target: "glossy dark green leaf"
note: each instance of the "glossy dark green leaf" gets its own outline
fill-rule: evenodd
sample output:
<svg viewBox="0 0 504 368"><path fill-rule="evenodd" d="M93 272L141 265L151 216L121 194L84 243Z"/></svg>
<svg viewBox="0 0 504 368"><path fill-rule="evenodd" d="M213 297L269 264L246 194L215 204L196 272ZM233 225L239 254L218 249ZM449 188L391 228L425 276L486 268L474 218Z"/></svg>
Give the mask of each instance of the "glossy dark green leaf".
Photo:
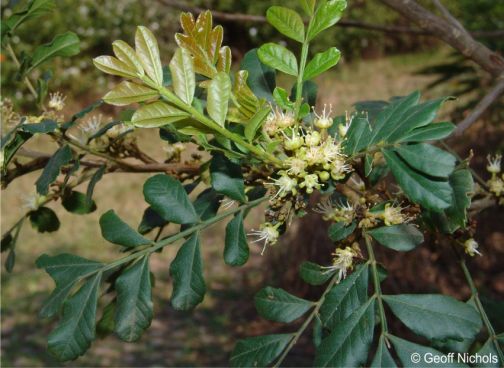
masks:
<svg viewBox="0 0 504 368"><path fill-rule="evenodd" d="M332 276L335 272L327 272L327 270L322 269L321 266L312 262L305 261L301 265L299 270L301 278L307 283L311 285L321 285L327 282Z"/></svg>
<svg viewBox="0 0 504 368"><path fill-rule="evenodd" d="M452 197L453 191L447 180L434 180L415 171L400 159L394 152L387 150L382 150L385 159L396 180L408 197L414 202L419 204L423 207L435 211L440 211L452 205Z"/></svg>
<svg viewBox="0 0 504 368"><path fill-rule="evenodd" d="M453 339L472 338L480 331L482 324L478 313L473 307L448 296L435 294L404 294L400 295L387 295L382 297L392 311L402 322L414 332L429 339Z"/></svg>
<svg viewBox="0 0 504 368"><path fill-rule="evenodd" d="M232 162L222 154L215 154L212 159L210 165L210 171L212 186L216 191L225 195L234 200L241 202L246 202L245 189L243 178L240 166Z"/></svg>
<svg viewBox="0 0 504 368"><path fill-rule="evenodd" d="M246 53L240 65L240 69L249 71L248 72L247 84L258 98L264 98L269 101L273 101L272 94L275 88L276 84L275 70L272 68L261 62L257 54L257 49L252 49Z"/></svg>
<svg viewBox="0 0 504 368"><path fill-rule="evenodd" d="M316 10L307 32L307 40L310 41L318 35L319 33L337 23L341 17L343 12L346 8L347 4L346 0L328 0L323 2Z"/></svg>
<svg viewBox="0 0 504 368"><path fill-rule="evenodd" d="M231 355L230 361L232 367L266 367L275 359L279 356L293 337L293 334L276 334L272 335L267 335L248 338L238 341Z"/></svg>
<svg viewBox="0 0 504 368"><path fill-rule="evenodd" d="M36 182L37 192L42 195L47 195L49 189L49 185L53 183L56 179L60 172L61 167L69 163L72 159L72 152L69 146L65 145L57 150L53 156L50 159L44 168L41 175Z"/></svg>
<svg viewBox="0 0 504 368"><path fill-rule="evenodd" d="M263 45L258 49L257 54L261 62L273 68L283 72L290 75L297 76L298 71L298 67L296 58L294 54L286 48L278 44L272 43L268 43Z"/></svg>
<svg viewBox="0 0 504 368"><path fill-rule="evenodd" d="M88 185L86 192L86 200L89 206L93 201L92 198L95 186L96 186L97 182L101 180L106 169L106 165L101 165L95 172L91 178Z"/></svg>
<svg viewBox="0 0 504 368"><path fill-rule="evenodd" d="M230 220L226 227L224 254L224 260L228 265L235 266L240 266L246 263L249 257L249 248L243 224L243 218L244 214L240 210L231 221Z"/></svg>
<svg viewBox="0 0 504 368"><path fill-rule="evenodd" d="M53 232L58 230L60 226L60 222L55 212L51 209L47 207L41 207L36 210L30 211L28 215L31 223L33 227L40 233L47 232Z"/></svg>
<svg viewBox="0 0 504 368"><path fill-rule="evenodd" d="M266 15L268 22L272 25L281 33L290 38L302 43L305 37L304 25L301 17L298 13L291 9L279 6L271 6L267 11Z"/></svg>
<svg viewBox="0 0 504 368"><path fill-rule="evenodd" d="M34 52L31 61L30 66L26 72L27 73L41 65L43 63L55 57L68 57L76 55L80 52L80 41L78 36L72 32L66 32L66 33L55 36L51 42L37 47Z"/></svg>
<svg viewBox="0 0 504 368"><path fill-rule="evenodd" d="M145 182L143 191L145 199L157 213L167 221L182 224L195 223L199 221L198 216L183 187L179 181L167 175L159 174L150 178Z"/></svg>
<svg viewBox="0 0 504 368"><path fill-rule="evenodd" d="M429 144L423 143L416 143L418 144L405 145L401 145L394 150L413 168L427 175L436 177L447 178L453 171L455 166L456 160L455 156L443 150Z"/></svg>
<svg viewBox="0 0 504 368"><path fill-rule="evenodd" d="M342 222L337 222L339 223L334 223L329 227L328 232L329 238L334 242L340 241L348 237L354 231L356 226L356 222L352 222L350 225L346 225L346 224Z"/></svg>
<svg viewBox="0 0 504 368"><path fill-rule="evenodd" d="M447 122L443 122L439 123L435 123L420 127L412 130L402 136L397 142L417 142L433 140L438 140L443 139L447 137L452 133L455 128L454 124Z"/></svg>
<svg viewBox="0 0 504 368"><path fill-rule="evenodd" d="M173 280L173 291L171 301L173 308L179 310L188 310L192 309L203 300L206 289L205 281L204 281L199 239L199 234L195 233L180 248L170 267L170 274Z"/></svg>
<svg viewBox="0 0 504 368"><path fill-rule="evenodd" d="M96 205L94 201L89 202L86 195L82 193L76 191L72 191L65 195L62 199L62 204L65 209L69 212L76 214L88 214L96 210Z"/></svg>
<svg viewBox="0 0 504 368"><path fill-rule="evenodd" d="M374 299L371 299L356 310L325 338L323 340L316 352L314 364L315 367L357 367L366 362L368 353L373 337L375 311L374 310Z"/></svg>
<svg viewBox="0 0 504 368"><path fill-rule="evenodd" d="M384 336L382 335L379 340L378 346L376 351L372 362L370 368L393 368L397 367L397 366L387 347Z"/></svg>
<svg viewBox="0 0 504 368"><path fill-rule="evenodd" d="M388 338L394 347L396 353L404 367L428 367L447 368L448 356L432 348L413 343L388 334ZM468 366L457 362L454 358L449 365L451 367L468 367Z"/></svg>
<svg viewBox="0 0 504 368"><path fill-rule="evenodd" d="M84 354L91 344L95 337L96 312L101 278L101 272L89 278L76 294L64 302L63 313L60 323L48 336L48 349L58 360L65 361L73 360Z"/></svg>
<svg viewBox="0 0 504 368"><path fill-rule="evenodd" d="M148 207L144 212L141 222L138 227L137 231L141 234L145 234L151 231L155 228L164 226L169 223L162 218L159 214L150 207Z"/></svg>
<svg viewBox="0 0 504 368"><path fill-rule="evenodd" d="M121 219L117 215L114 210L109 210L100 217L100 225L102 236L110 242L129 248L131 248L142 245L150 244L152 242L138 233Z"/></svg>
<svg viewBox="0 0 504 368"><path fill-rule="evenodd" d="M348 155L353 155L360 151L369 145L370 138L371 134L371 127L369 121L363 117L357 116L352 119L346 135L346 138L343 145L344 152Z"/></svg>
<svg viewBox="0 0 504 368"><path fill-rule="evenodd" d="M93 261L71 254L62 254L55 256L50 256L43 254L37 259L36 264L37 268L42 268L54 279L56 286L54 290L44 305L39 314L43 318L48 318L58 313L64 301L73 287L81 276L97 271L103 266L101 263Z"/></svg>
<svg viewBox="0 0 504 368"><path fill-rule="evenodd" d="M377 242L386 247L399 251L410 251L423 242L424 238L422 233L412 224L397 224L399 225L385 226L371 229L367 231Z"/></svg>
<svg viewBox="0 0 504 368"><path fill-rule="evenodd" d="M137 341L141 336L144 330L150 326L153 316L153 307L151 291L151 286L149 266L149 255L144 256L134 264L122 272L115 282L115 286L117 291L117 304L115 316L115 331L122 340L129 342Z"/></svg>
<svg viewBox="0 0 504 368"><path fill-rule="evenodd" d="M33 134L43 134L55 131L58 127L58 123L53 120L45 119L38 123L33 123L23 124L19 129L25 132L27 132Z"/></svg>
<svg viewBox="0 0 504 368"><path fill-rule="evenodd" d="M368 272L368 265L364 265L356 268L353 273L331 289L327 295L320 309L320 319L324 326L332 330L339 328L339 324L346 319L357 309L368 300L368 283L369 279Z"/></svg>
<svg viewBox="0 0 504 368"><path fill-rule="evenodd" d="M254 299L256 308L259 314L263 317L269 320L288 323L297 319L307 312L311 308L314 306L314 302L299 298L279 288L266 287L257 293Z"/></svg>
<svg viewBox="0 0 504 368"><path fill-rule="evenodd" d="M219 72L212 80L209 84L207 102L207 109L208 113L213 120L223 127L225 123L228 111L228 106L231 95L231 91L232 85L228 74L224 72Z"/></svg>
<svg viewBox="0 0 504 368"><path fill-rule="evenodd" d="M340 58L341 53L337 48L332 47L327 50L323 52L317 53L311 61L307 65L304 72L303 79L306 80L312 79L331 68L337 64Z"/></svg>
<svg viewBox="0 0 504 368"><path fill-rule="evenodd" d="M463 168L454 171L449 178L449 182L454 192L452 205L440 213L430 213L429 216L436 227L447 233L452 233L458 229L466 226L467 218L467 211L471 203L471 197L474 192L474 182L470 170Z"/></svg>
<svg viewBox="0 0 504 368"><path fill-rule="evenodd" d="M224 197L211 188L207 188L201 193L197 197L193 204L196 211L202 221L208 220L216 215Z"/></svg>

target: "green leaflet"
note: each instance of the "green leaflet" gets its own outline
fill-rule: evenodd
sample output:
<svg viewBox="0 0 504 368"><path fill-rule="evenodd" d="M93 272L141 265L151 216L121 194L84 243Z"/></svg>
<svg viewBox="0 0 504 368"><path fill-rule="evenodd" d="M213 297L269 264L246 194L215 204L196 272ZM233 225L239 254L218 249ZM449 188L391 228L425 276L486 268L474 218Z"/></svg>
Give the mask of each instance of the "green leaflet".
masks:
<svg viewBox="0 0 504 368"><path fill-rule="evenodd" d="M36 182L36 188L38 193L42 195L48 195L49 185L55 181L60 172L61 167L69 163L72 159L72 152L69 146L65 145L57 150L54 154L50 159L44 168L41 175Z"/></svg>
<svg viewBox="0 0 504 368"><path fill-rule="evenodd" d="M202 263L200 251L199 234L195 233L181 246L177 254L170 267L170 274L173 280L173 291L171 301L173 308L179 310L188 310L192 309L204 299L204 295L206 291L206 287L203 275Z"/></svg>
<svg viewBox="0 0 504 368"><path fill-rule="evenodd" d="M213 120L223 127L225 123L228 111L228 106L231 93L231 82L228 74L224 72L218 72L210 83L208 88L207 107L208 113Z"/></svg>
<svg viewBox="0 0 504 368"><path fill-rule="evenodd" d="M247 83L251 89L258 98L263 98L272 101L272 93L275 88L276 84L275 70L261 62L258 56L258 49L252 49L246 53L240 65L240 69L248 71Z"/></svg>
<svg viewBox="0 0 504 368"><path fill-rule="evenodd" d="M44 119L39 123L34 123L22 124L19 128L19 130L33 134L43 134L55 131L58 127L58 123L53 120Z"/></svg>
<svg viewBox="0 0 504 368"><path fill-rule="evenodd" d="M358 267L353 273L338 284L333 287L326 297L320 309L320 319L323 325L331 330L339 328L339 324L349 317L353 312L367 301L368 297L368 283L369 279L368 272L368 264Z"/></svg>
<svg viewBox="0 0 504 368"><path fill-rule="evenodd" d="M88 214L95 211L97 207L93 200L89 201L86 195L82 193L76 191L72 191L69 193L64 195L62 199L62 205L68 212L76 214Z"/></svg>
<svg viewBox="0 0 504 368"><path fill-rule="evenodd" d="M323 0L316 10L307 32L307 40L310 41L318 35L319 33L337 23L341 17L343 12L347 5L346 0Z"/></svg>
<svg viewBox="0 0 504 368"><path fill-rule="evenodd" d="M397 366L386 345L385 341L385 337L382 335L379 340L378 346L374 357L370 367L373 368L393 368L397 367Z"/></svg>
<svg viewBox="0 0 504 368"><path fill-rule="evenodd" d="M243 203L246 202L245 187L241 170L241 167L231 161L223 155L218 153L219 154L214 154L210 164L210 171L212 186L216 191L225 195L232 199Z"/></svg>
<svg viewBox="0 0 504 368"><path fill-rule="evenodd" d="M21 10L16 12L6 19L2 21L1 29L2 31L1 38L2 36L2 41L7 32L14 32L20 25L29 20L34 19L41 16L46 14L52 12L56 6L54 0L35 0L27 2L26 7Z"/></svg>
<svg viewBox="0 0 504 368"><path fill-rule="evenodd" d="M316 1L317 0L300 0L301 5L304 11L305 11L307 15L312 16L314 12Z"/></svg>
<svg viewBox="0 0 504 368"><path fill-rule="evenodd" d="M231 355L230 361L232 367L264 367L268 365L276 358L280 355L292 338L293 334L275 334L273 335L267 335L248 338L238 341Z"/></svg>
<svg viewBox="0 0 504 368"><path fill-rule="evenodd" d="M48 351L62 361L73 360L86 352L95 336L96 311L101 277L101 273L97 273L86 281L79 291L64 303L63 314L60 323L48 336Z"/></svg>
<svg viewBox="0 0 504 368"><path fill-rule="evenodd" d="M447 122L442 122L438 123L429 124L429 125L414 129L407 133L403 135L397 142L417 142L433 140L439 140L448 137L452 133L455 128L454 124Z"/></svg>
<svg viewBox="0 0 504 368"><path fill-rule="evenodd" d="M96 68L97 68L103 72L109 74L123 77L127 78L132 79L137 77L137 73L136 69L132 66L112 56L100 56L93 59L93 62Z"/></svg>
<svg viewBox="0 0 504 368"><path fill-rule="evenodd" d="M199 219L197 214L184 189L179 181L167 175L159 174L150 178L145 182L143 191L146 202L150 204L152 208L156 212L167 221L182 224L197 223Z"/></svg>
<svg viewBox="0 0 504 368"><path fill-rule="evenodd" d="M266 287L257 293L254 299L256 308L259 314L263 317L269 320L288 323L297 319L307 312L311 308L315 305L313 302L299 298L289 293L282 289L269 287Z"/></svg>
<svg viewBox="0 0 504 368"><path fill-rule="evenodd" d="M346 138L343 145L343 149L346 154L351 156L355 154L363 149L368 146L369 141L371 134L371 128L369 122L366 118L357 116L357 117L352 118L350 126L346 135Z"/></svg>
<svg viewBox="0 0 504 368"><path fill-rule="evenodd" d="M347 225L342 222L334 223L329 227L328 232L329 238L334 242L340 241L348 237L354 231L356 226L356 222L355 221L348 225Z"/></svg>
<svg viewBox="0 0 504 368"><path fill-rule="evenodd" d="M305 261L301 265L299 270L300 276L305 282L311 285L321 285L328 281L332 276L335 272L327 272L319 265L312 262Z"/></svg>
<svg viewBox="0 0 504 368"><path fill-rule="evenodd" d="M202 221L208 220L216 215L224 197L211 188L207 188L201 193L197 197L193 204L196 212Z"/></svg>
<svg viewBox="0 0 504 368"><path fill-rule="evenodd" d="M117 106L123 106L128 105L133 103L144 102L158 97L160 95L157 91L143 85L138 84L128 81L123 81L115 87L104 96L103 99L106 103Z"/></svg>
<svg viewBox="0 0 504 368"><path fill-rule="evenodd" d="M419 204L423 207L438 212L449 207L452 203L452 189L447 180L433 180L416 172L405 163L393 152L389 150L382 150L385 159L396 180L409 198L414 202Z"/></svg>
<svg viewBox="0 0 504 368"><path fill-rule="evenodd" d="M415 144L398 146L395 150L410 166L426 175L443 178L447 178L454 170L456 159L453 155L432 145L424 143L419 143Z"/></svg>
<svg viewBox="0 0 504 368"><path fill-rule="evenodd" d="M138 58L146 73L152 80L156 86L162 86L163 82L163 74L158 45L156 39L150 30L142 26L138 26L135 35L135 47Z"/></svg>
<svg viewBox="0 0 504 368"><path fill-rule="evenodd" d="M404 294L400 295L384 295L383 299L391 309L394 314L408 327L414 332L429 339L450 339L473 338L481 329L482 323L478 313L473 307L448 296L433 294Z"/></svg>
<svg viewBox="0 0 504 368"><path fill-rule="evenodd" d="M86 200L89 206L93 202L92 198L94 190L95 187L98 181L101 180L106 169L106 165L104 164L95 171L89 182L86 192Z"/></svg>
<svg viewBox="0 0 504 368"><path fill-rule="evenodd" d="M125 42L121 40L117 40L112 43L114 53L119 60L127 64L131 68L135 69L136 73L139 77L143 77L145 73L140 60L134 49Z"/></svg>
<svg viewBox="0 0 504 368"><path fill-rule="evenodd" d="M72 32L66 32L66 33L58 35L49 43L37 47L34 52L29 66L25 73L28 73L50 59L57 57L69 57L78 54L80 51L80 41L78 36Z"/></svg>
<svg viewBox="0 0 504 368"><path fill-rule="evenodd" d="M178 47L169 65L172 78L172 82L175 94L184 102L190 106L192 103L196 86L196 82L194 68L194 64L191 55L187 50Z"/></svg>
<svg viewBox="0 0 504 368"><path fill-rule="evenodd" d="M327 50L321 53L317 53L311 61L307 65L304 72L303 80L307 80L312 79L331 68L337 64L340 58L341 54L339 50L334 47L332 47Z"/></svg>
<svg viewBox="0 0 504 368"><path fill-rule="evenodd" d="M47 207L40 207L36 210L29 212L28 216L30 220L32 227L36 229L39 233L48 232L53 232L58 230L60 226L60 222L55 212L51 209Z"/></svg>
<svg viewBox="0 0 504 368"><path fill-rule="evenodd" d="M375 311L374 310L374 297L356 310L346 319L341 322L336 329L332 331L330 335L323 339L316 352L314 366L319 367L356 367L365 362L373 337Z"/></svg>
<svg viewBox="0 0 504 368"><path fill-rule="evenodd" d="M448 361L446 355L434 349L407 341L388 334L388 338L391 342L403 366L408 367L431 367L446 368L448 363L436 363L433 358L437 358L440 361ZM467 367L466 365L458 363L455 358L454 361L449 364L450 367ZM418 354L419 360L414 362L411 360L414 353ZM428 357L429 361L425 361L424 357ZM434 360L429 360L431 356ZM414 355L415 359L418 356Z"/></svg>
<svg viewBox="0 0 504 368"><path fill-rule="evenodd" d="M116 244L129 248L131 248L152 243L151 241L138 233L116 215L115 210L109 210L100 217L100 225L102 236L110 242Z"/></svg>
<svg viewBox="0 0 504 368"><path fill-rule="evenodd" d="M62 254L55 256L50 256L43 254L37 259L36 264L37 268L42 268L54 279L56 286L48 299L44 304L39 314L43 318L48 318L58 313L64 301L71 290L76 283L79 277L98 270L103 266L103 264L70 254Z"/></svg>
<svg viewBox="0 0 504 368"><path fill-rule="evenodd" d="M253 141L258 131L260 131L261 126L268 116L271 110L270 106L264 106L258 110L252 118L246 123L244 131L245 138L249 141Z"/></svg>
<svg viewBox="0 0 504 368"><path fill-rule="evenodd" d="M467 218L467 210L470 206L471 202L471 197L474 191L474 182L470 170L463 168L454 171L449 178L449 182L454 192L452 205L450 207L439 213L431 213L427 215L431 218L433 224L442 231L446 233L452 233L458 229L466 226Z"/></svg>
<svg viewBox="0 0 504 368"><path fill-rule="evenodd" d="M377 242L386 247L399 251L410 251L423 242L424 238L422 233L412 224L397 224L399 225L385 226L372 229L367 231Z"/></svg>
<svg viewBox="0 0 504 368"><path fill-rule="evenodd" d="M226 227L224 254L223 254L225 263L232 266L240 266L246 263L249 257L249 249L243 223L243 219L244 215L243 212L238 212L232 220L230 220Z"/></svg>
<svg viewBox="0 0 504 368"><path fill-rule="evenodd" d="M291 9L279 6L272 6L267 10L266 17L269 23L275 27L279 32L290 38L302 43L305 37L304 25L301 17L298 13Z"/></svg>
<svg viewBox="0 0 504 368"><path fill-rule="evenodd" d="M261 62L273 68L283 72L290 75L297 76L298 72L298 67L296 58L294 54L290 51L284 47L280 45L272 43L266 43L257 50L257 54Z"/></svg>
<svg viewBox="0 0 504 368"><path fill-rule="evenodd" d="M144 105L137 110L133 115L131 121L136 126L142 128L154 128L159 127L185 119L189 117L189 114L164 102L157 101L152 103Z"/></svg>
<svg viewBox="0 0 504 368"><path fill-rule="evenodd" d="M138 227L137 231L141 234L145 234L151 231L155 228L161 227L169 223L161 217L161 216L150 207L148 207L144 212L142 219Z"/></svg>
<svg viewBox="0 0 504 368"><path fill-rule="evenodd" d="M115 331L122 340L129 342L137 341L141 336L144 330L150 326L153 315L153 310L149 264L149 255L145 255L134 264L122 272L115 282L115 286L117 291L117 303L115 315Z"/></svg>

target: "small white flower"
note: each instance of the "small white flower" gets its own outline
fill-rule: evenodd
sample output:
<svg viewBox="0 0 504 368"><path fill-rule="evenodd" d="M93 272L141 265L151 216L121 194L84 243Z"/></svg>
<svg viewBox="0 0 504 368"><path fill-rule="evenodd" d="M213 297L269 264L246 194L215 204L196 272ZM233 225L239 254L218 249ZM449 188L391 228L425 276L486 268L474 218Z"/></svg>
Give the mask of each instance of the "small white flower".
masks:
<svg viewBox="0 0 504 368"><path fill-rule="evenodd" d="M310 174L305 176L303 181L300 183L299 187L301 188L305 188L306 192L310 195L312 193L314 189L320 189L321 186L318 180L319 179L317 174Z"/></svg>
<svg viewBox="0 0 504 368"><path fill-rule="evenodd" d="M343 138L345 137L349 129L351 124L351 120L347 120L345 124L340 124L338 127L338 132L340 137Z"/></svg>
<svg viewBox="0 0 504 368"><path fill-rule="evenodd" d="M281 198L285 196L290 193L297 194L297 179L289 177L285 171L280 171L279 174L281 175L278 179L274 179L272 183L266 183L271 185L278 186L278 190L274 197L275 199L278 195Z"/></svg>
<svg viewBox="0 0 504 368"><path fill-rule="evenodd" d="M488 182L490 192L494 193L495 195L499 197L503 192L504 194L504 181L499 178L495 176L491 179Z"/></svg>
<svg viewBox="0 0 504 368"><path fill-rule="evenodd" d="M333 256L333 261L331 266L321 267L321 268L326 270L326 274L327 273L335 271L339 272L338 277L338 284L342 279L346 278L347 272L348 270L353 268L353 258L357 256L357 252L349 246L343 249L338 247L332 254Z"/></svg>
<svg viewBox="0 0 504 368"><path fill-rule="evenodd" d="M321 140L320 132L319 134L317 131L313 131L310 133L306 134L305 138L305 142L307 146L312 146L310 147L317 146L318 146Z"/></svg>
<svg viewBox="0 0 504 368"><path fill-rule="evenodd" d="M384 222L386 226L396 225L401 224L407 222L412 219L407 216L401 213L405 208L398 205L392 205L389 203L387 203L384 209L382 214L380 215Z"/></svg>
<svg viewBox="0 0 504 368"><path fill-rule="evenodd" d="M325 103L323 109L322 114L318 114L314 111L316 118L314 122L314 124L317 128L322 129L327 129L331 127L333 123L333 119L330 115L332 112L332 105L329 105L329 111L327 111L327 106Z"/></svg>
<svg viewBox="0 0 504 368"><path fill-rule="evenodd" d="M335 180L340 180L342 179L347 175L345 174L352 171L352 167L346 163L344 159L341 157L336 158L338 159L333 160L330 167L331 173L331 177Z"/></svg>
<svg viewBox="0 0 504 368"><path fill-rule="evenodd" d="M54 92L56 93L50 93L50 99L48 104L49 108L53 109L57 111L60 111L64 108L65 104L66 96L59 92Z"/></svg>
<svg viewBox="0 0 504 368"><path fill-rule="evenodd" d="M478 248L478 243L472 238L469 239L464 242L464 244L465 252L472 257L476 254L480 255L481 257L481 253L477 250Z"/></svg>
<svg viewBox="0 0 504 368"><path fill-rule="evenodd" d="M287 171L288 174L298 176L302 176L305 172L305 171L307 164L305 161L299 158L295 157L291 157L286 160L286 164L288 168Z"/></svg>
<svg viewBox="0 0 504 368"><path fill-rule="evenodd" d="M38 209L44 198L45 197L43 197L36 193L25 196L25 197L22 198L22 203L23 201L22 207L28 209L26 210L34 211Z"/></svg>
<svg viewBox="0 0 504 368"><path fill-rule="evenodd" d="M101 125L102 115L100 114L101 115L94 116L87 120L86 122L79 126L79 129L83 132L85 136L90 137L96 133L98 132L101 127Z"/></svg>
<svg viewBox="0 0 504 368"><path fill-rule="evenodd" d="M254 236L258 238L252 242L263 242L264 240L264 245L261 254L262 256L268 244L273 245L277 242L279 237L279 233L277 229L280 224L274 225L269 223L265 223L260 226L260 230L252 230L247 234L250 236Z"/></svg>
<svg viewBox="0 0 504 368"><path fill-rule="evenodd" d="M328 138L324 143L322 147L322 152L326 160L327 161L331 162L339 158L341 158L346 157L341 153L341 149L340 144L335 141L332 137L328 137Z"/></svg>
<svg viewBox="0 0 504 368"><path fill-rule="evenodd" d="M328 220L334 215L335 207L334 209L332 201L330 197L326 197L319 202L313 210L315 212L321 214L323 219L327 221Z"/></svg>
<svg viewBox="0 0 504 368"><path fill-rule="evenodd" d="M501 164L502 156L501 154L496 154L492 159L491 154L487 156L488 163L487 167L487 171L493 174L498 174L501 170Z"/></svg>
<svg viewBox="0 0 504 368"><path fill-rule="evenodd" d="M304 142L303 137L302 137L293 129L292 128L292 133L290 137L289 137L282 131L283 134L286 139L284 141L284 148L289 151L293 151L297 149L302 146Z"/></svg>

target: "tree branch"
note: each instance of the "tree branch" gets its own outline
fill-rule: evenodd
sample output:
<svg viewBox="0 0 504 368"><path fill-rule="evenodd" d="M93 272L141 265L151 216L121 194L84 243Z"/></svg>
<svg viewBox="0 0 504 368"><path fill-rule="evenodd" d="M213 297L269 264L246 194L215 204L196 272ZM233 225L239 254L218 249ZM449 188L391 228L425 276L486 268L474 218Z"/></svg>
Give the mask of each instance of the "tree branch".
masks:
<svg viewBox="0 0 504 368"><path fill-rule="evenodd" d="M468 31L455 25L432 13L413 0L380 0L380 1L398 12L408 19L416 24L422 29L441 39L451 46L459 51L465 56L475 62L492 75L497 77L504 73L504 58L498 54L489 49L484 45L478 42L470 35Z"/></svg>
<svg viewBox="0 0 504 368"><path fill-rule="evenodd" d="M344 28L358 28L387 33L403 33L417 35L432 36L431 32L424 30L401 26L393 26L367 23L355 20L346 19L342 19L335 25ZM212 11L213 19L226 22L245 22L264 23L268 21L265 16L244 14L240 13L229 13L217 11ZM188 5L188 4L182 1L174 0L158 0L162 3L168 6L196 14L202 13L205 9ZM476 37L500 37L504 36L504 30L496 30L494 31L480 31L470 32Z"/></svg>
<svg viewBox="0 0 504 368"><path fill-rule="evenodd" d="M460 136L467 129L478 120L488 107L494 103L504 92L504 75L499 78L497 82L494 86L484 97L476 106L472 112L460 123L457 126L454 133L455 136Z"/></svg>

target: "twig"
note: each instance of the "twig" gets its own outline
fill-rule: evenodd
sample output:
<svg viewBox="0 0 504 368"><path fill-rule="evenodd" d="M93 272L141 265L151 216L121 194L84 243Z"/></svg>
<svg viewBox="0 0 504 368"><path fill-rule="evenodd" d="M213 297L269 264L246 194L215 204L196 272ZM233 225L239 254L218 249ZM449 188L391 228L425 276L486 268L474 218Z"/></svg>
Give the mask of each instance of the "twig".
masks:
<svg viewBox="0 0 504 368"><path fill-rule="evenodd" d="M21 68L21 64L18 59L10 43L6 44L7 51L8 51L16 66L19 70ZM24 82L33 96L34 96L36 100L38 98L38 94L27 76L26 75L23 79Z"/></svg>
<svg viewBox="0 0 504 368"><path fill-rule="evenodd" d="M415 35L432 36L432 33L425 30L402 26L373 24L349 19L342 19L335 25L344 28L356 28L394 34L399 33L403 33ZM267 22L266 17L259 15L252 15L240 13L229 13L217 11L212 11L213 19L226 22L244 22L263 23ZM168 6L197 14L202 13L205 9L199 7L191 6L182 1L174 0L158 0L162 3ZM475 37L502 37L504 34L504 30L495 30L493 31L475 31L470 33Z"/></svg>
<svg viewBox="0 0 504 368"><path fill-rule="evenodd" d="M380 1L398 12L408 19L416 24L422 29L442 40L479 65L495 77L501 76L504 72L504 58L500 55L478 42L462 27L463 31L452 23L434 14L413 0L380 0Z"/></svg>
<svg viewBox="0 0 504 368"><path fill-rule="evenodd" d="M498 80L494 86L484 97L476 106L469 116L466 117L462 122L458 124L454 132L455 136L460 136L467 129L478 120L485 111L498 99L500 95L504 93L504 73Z"/></svg>

